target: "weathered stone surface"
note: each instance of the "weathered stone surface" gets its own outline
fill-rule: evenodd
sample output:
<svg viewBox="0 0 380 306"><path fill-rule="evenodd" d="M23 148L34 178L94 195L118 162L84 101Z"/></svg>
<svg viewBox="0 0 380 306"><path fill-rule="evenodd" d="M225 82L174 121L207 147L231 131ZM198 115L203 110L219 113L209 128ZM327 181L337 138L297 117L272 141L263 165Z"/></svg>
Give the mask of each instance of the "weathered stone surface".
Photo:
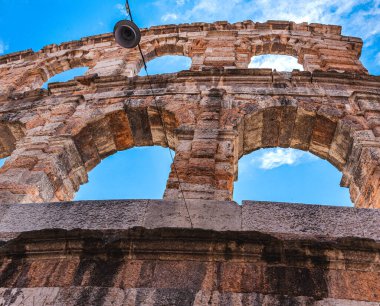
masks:
<svg viewBox="0 0 380 306"><path fill-rule="evenodd" d="M284 236L280 233L272 234L255 231L228 231L218 232L205 229L174 228L148 229L139 227L126 230L47 230L21 233L17 238L0 243L0 288L10 288L2 293L4 299L9 298L14 288L55 288L82 287L72 291L79 293L62 299L98 303L102 305L107 303L103 298L115 298L112 289L131 290L143 290L137 294L137 305L190 305L195 300L204 298L203 294L215 300L216 305L237 305L238 301L229 300L232 295L236 299L245 295L247 299L257 295L274 302L288 300L290 305L299 299L302 305L327 299L348 300L362 302L380 302L379 269L379 242L358 238L312 237L306 238L301 235ZM54 299L58 291L39 292L35 289L30 295L40 299L42 294L47 299ZM17 291L12 294L17 300Z"/></svg>
<svg viewBox="0 0 380 306"><path fill-rule="evenodd" d="M340 26L274 21L259 23L246 21L233 24L222 22L161 26L143 30L141 48L147 60L167 54L185 55L192 59L191 70L148 78L136 77L143 64L137 49L125 50L116 45L110 33L56 45L50 45L37 52L31 50L0 56L0 158L9 157L0 172L0 305L344 305L377 305L380 301L380 213L375 210L254 202L247 202L241 207L232 201L233 185L238 176L239 157L261 148L281 146L307 150L332 163L343 173L341 185L350 188L351 198L357 207L380 208L380 78L368 75L359 59L362 46L361 39L342 36ZM145 145L158 145L172 148L176 153L164 197L168 200L71 202L76 192L88 179L88 172L108 156L118 151ZM278 72L267 69L247 69L252 55L285 54L296 57L306 71ZM65 83L52 83L47 91L39 88L49 77L68 69L83 66L90 68L86 75Z"/></svg>
<svg viewBox="0 0 380 306"><path fill-rule="evenodd" d="M0 304L6 306L10 305L21 306L49 305L53 306L68 305L104 305L144 305L148 306L157 305L206 306L228 306L241 305L264 306L282 306L286 305L311 306L378 306L378 303L374 302L356 301L326 298L321 300L305 297L293 297L277 295L267 295L255 293L221 293L217 291L201 291L185 293L181 290L174 289L170 290L142 289L144 288L130 289L91 287L71 287L69 288L28 288L0 289Z"/></svg>
<svg viewBox="0 0 380 306"><path fill-rule="evenodd" d="M125 200L121 201L104 201L78 202L46 204L0 205L0 235L48 229L63 229L67 230L78 229L125 229L144 226L145 214L150 201L144 201Z"/></svg>
<svg viewBox="0 0 380 306"><path fill-rule="evenodd" d="M152 77L151 81L159 101L159 111L153 99L147 78L130 79L122 76L92 76L87 83L76 81L55 84L49 95L26 92L22 96L14 95L0 97L0 114L4 122L4 145L0 155L10 157L0 171L0 203L5 204L72 200L77 190L88 180L87 173L108 156L118 151L142 145L155 145L168 146L177 151L164 198L182 201L182 192L187 199L222 200L232 200L234 180L238 177L238 159L243 155L264 147L280 146L304 149L328 160L343 173L342 185L350 188L351 198L357 207L379 208L380 151L378 143L379 115L376 110L364 105L375 104L380 99L379 79L372 76L343 74L331 72L305 72L281 73L264 70L237 69L231 70L220 70L191 71ZM161 115L167 129L167 144L159 114ZM215 85L214 80L221 77L223 81Z"/></svg>
<svg viewBox="0 0 380 306"><path fill-rule="evenodd" d="M187 200L187 209L183 201L149 200L112 200L108 201L94 201L57 203L0 205L0 237L14 236L24 232L51 229L60 229L69 230L78 229L95 230L132 229L138 227L143 227L148 229L167 228L191 228L191 221L194 228L221 232L225 231L262 232L286 236L340 238L355 237L380 241L379 227L380 217L380 211L367 209L361 209L315 205L244 201L242 206L232 202L228 202L200 200Z"/></svg>
<svg viewBox="0 0 380 306"><path fill-rule="evenodd" d="M279 232L283 233L310 236L345 237L359 237L380 240L379 230L380 211L376 210L362 209L354 209L346 207L339 207L314 205L262 202L243 201L242 210L242 230L271 232L275 233Z"/></svg>

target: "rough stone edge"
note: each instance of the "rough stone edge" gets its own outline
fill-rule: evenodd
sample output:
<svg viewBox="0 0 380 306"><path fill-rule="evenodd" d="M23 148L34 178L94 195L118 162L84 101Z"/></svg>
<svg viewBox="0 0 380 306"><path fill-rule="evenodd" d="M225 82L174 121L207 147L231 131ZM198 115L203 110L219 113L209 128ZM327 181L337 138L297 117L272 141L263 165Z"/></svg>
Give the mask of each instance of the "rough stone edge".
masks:
<svg viewBox="0 0 380 306"><path fill-rule="evenodd" d="M242 207L235 202L203 201L188 201L188 209L182 201L148 200L113 200L109 201L90 201L55 203L0 205L0 240L10 240L22 232L50 229L59 229L70 230L74 229L93 230L119 230L141 227L149 229L164 228L192 228L219 231L249 232L254 231L276 235L282 235L295 237L334 238L354 237L380 241L380 211L376 210L315 205L244 201Z"/></svg>
<svg viewBox="0 0 380 306"><path fill-rule="evenodd" d="M139 292L139 297L156 297L153 299L147 299L143 305L155 305L161 302L168 302L168 298L174 302L181 302L183 306L190 305L209 305L208 301L211 300L217 304L214 305L233 305L231 304L223 304L227 301L242 301L247 298L253 301L258 299L266 305L279 305L280 302L286 300L295 302L299 305L332 306L374 306L379 304L375 302L370 302L327 298L318 301L312 298L303 296L291 297L284 295L267 295L255 293L234 293L228 292L222 293L215 291L197 291L166 288L167 289L135 288L126 289L114 288L92 287L71 287L65 288L49 287L43 287L39 288L0 288L0 305L22 305L26 306L43 305L62 305L62 303L71 303L84 302L93 305L122 305L131 303L135 303ZM92 292L92 294L87 293Z"/></svg>

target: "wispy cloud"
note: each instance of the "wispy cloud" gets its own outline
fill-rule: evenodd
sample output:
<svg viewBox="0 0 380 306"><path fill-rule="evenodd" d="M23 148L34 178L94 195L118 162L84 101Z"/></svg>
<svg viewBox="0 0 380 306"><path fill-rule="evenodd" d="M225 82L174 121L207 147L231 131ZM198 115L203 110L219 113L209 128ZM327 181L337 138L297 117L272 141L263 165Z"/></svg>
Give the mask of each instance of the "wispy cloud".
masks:
<svg viewBox="0 0 380 306"><path fill-rule="evenodd" d="M115 7L118 11L119 9L120 14L124 16L128 15L127 14L125 5L119 3L115 5Z"/></svg>
<svg viewBox="0 0 380 306"><path fill-rule="evenodd" d="M211 21L220 20L238 21L250 19L255 21L278 20L286 20L298 22L312 22L343 25L344 32L353 35L362 37L366 40L371 40L372 37L380 34L380 23L378 22L380 15L380 0L319 0L307 1L299 0L289 1L267 0L197 0L193 1L175 0L175 6L172 1L161 2L160 7L164 10L166 15L175 14L177 22Z"/></svg>
<svg viewBox="0 0 380 306"><path fill-rule="evenodd" d="M0 55L5 53L8 48L8 45L6 44L1 40L0 41Z"/></svg>
<svg viewBox="0 0 380 306"><path fill-rule="evenodd" d="M170 21L168 20L172 20L174 21L178 19L178 15L173 13L168 13L161 17L161 20L165 22Z"/></svg>
<svg viewBox="0 0 380 306"><path fill-rule="evenodd" d="M380 52L376 55L375 59L377 64L380 65Z"/></svg>
<svg viewBox="0 0 380 306"><path fill-rule="evenodd" d="M278 71L293 71L293 69L297 69L303 71L303 65L299 64L296 58L290 56L280 55L264 55L260 56L257 56L253 57L251 63L249 64L249 68L266 68L275 69Z"/></svg>
<svg viewBox="0 0 380 306"><path fill-rule="evenodd" d="M290 149L277 148L275 149L263 150L250 160L250 164L259 167L260 169L269 170L280 167L284 165L296 165L302 163L309 162L319 159L309 153L298 150Z"/></svg>

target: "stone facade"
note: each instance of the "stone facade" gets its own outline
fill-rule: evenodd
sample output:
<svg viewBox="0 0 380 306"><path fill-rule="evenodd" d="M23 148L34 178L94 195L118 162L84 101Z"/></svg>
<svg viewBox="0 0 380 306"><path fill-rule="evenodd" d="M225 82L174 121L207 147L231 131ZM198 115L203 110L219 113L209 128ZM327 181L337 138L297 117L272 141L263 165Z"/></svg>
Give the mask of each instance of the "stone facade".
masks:
<svg viewBox="0 0 380 306"><path fill-rule="evenodd" d="M143 64L137 49L127 50L116 46L111 33L57 45L50 45L37 52L29 50L0 57L0 158L9 157L0 171L0 305L311 305L378 305L380 300L379 243L380 212L366 208L380 208L380 78L369 75L359 60L362 44L361 39L342 36L340 26L273 21L258 23L248 21L232 24L224 22L161 26L143 30L141 48L147 60L169 54L189 56L193 62L190 71L148 77L136 77ZM295 148L309 151L331 163L342 172L341 185L349 188L356 209L280 204L246 203L241 207L232 202L234 180L238 179L238 159L257 149L269 147ZM137 201L72 203L75 193L88 179L88 172L109 155L132 147L153 145L168 146L176 152L163 201ZM259 54L281 54L295 56L306 71L280 72L264 69L247 69L251 57ZM68 82L50 84L48 90L39 88L47 79L60 72L83 65L91 68L85 75ZM187 200L188 212L183 202L180 186ZM167 144L160 113L167 129Z"/></svg>
<svg viewBox="0 0 380 306"><path fill-rule="evenodd" d="M168 131L169 146L176 151L175 163L186 199L231 200L238 171L237 164L240 157L257 149L268 147L290 147L309 151L329 161L343 173L342 186L349 187L352 200L357 207L380 208L379 183L380 90L378 77L369 76L359 60L362 44L360 39L341 35L341 28L337 26L271 21L262 24L248 21L234 24L219 22L212 24L198 24L154 27L143 31L142 50L148 60L167 54L187 55L192 59L191 70L168 75L155 76L151 78L159 109L154 102L147 77L134 77L141 68L142 62L137 50L117 47L110 33L58 45L50 45L38 52L26 51L0 57L0 97L1 157L11 156L1 170L0 187L0 203L52 202L72 200L80 185L87 182L87 173L104 158L118 151L136 146L167 145L159 116L161 111ZM247 69L251 56L266 53L294 55L307 71L284 73L261 69ZM65 83L50 84L48 91L39 89L43 82L56 73L79 66L90 66L86 75ZM176 177L173 172L169 178L165 195L165 199L180 199L181 195Z"/></svg>
<svg viewBox="0 0 380 306"><path fill-rule="evenodd" d="M376 210L278 203L261 203L245 202L241 207L233 202L189 200L189 212L193 225L182 202L156 201L135 201L129 200L46 204L0 205L0 228L0 305L108 305L243 306L247 305L262 306L306 305L325 306L372 306L379 305L380 297L380 233L380 211Z"/></svg>

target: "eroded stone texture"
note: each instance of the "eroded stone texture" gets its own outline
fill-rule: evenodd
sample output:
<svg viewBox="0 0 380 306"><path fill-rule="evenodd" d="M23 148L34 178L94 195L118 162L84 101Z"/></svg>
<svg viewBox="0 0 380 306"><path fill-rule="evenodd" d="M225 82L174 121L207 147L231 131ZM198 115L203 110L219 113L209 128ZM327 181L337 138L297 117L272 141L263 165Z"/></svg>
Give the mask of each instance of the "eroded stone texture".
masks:
<svg viewBox="0 0 380 306"><path fill-rule="evenodd" d="M379 171L380 101L379 78L368 75L359 60L362 44L360 39L342 36L340 26L272 21L260 24L247 21L233 24L224 22L155 27L143 30L142 49L147 60L167 54L182 54L192 58L192 70L153 78L134 77L141 67L142 62L136 49L126 50L116 45L109 33L59 45L50 45L38 52L26 51L0 57L0 157L10 156L0 173L0 203L22 203L72 200L80 185L88 181L87 173L104 158L118 151L138 146L162 145L175 150L176 154L164 198L178 200L184 196L188 199L232 200L233 185L238 176L237 162L240 157L260 148L280 146L307 150L329 161L343 173L342 186L349 187L353 202L359 207L380 207ZM266 53L295 55L307 72L279 73L264 69L246 69L252 56ZM47 78L64 70L85 65L90 66L89 73L70 82L50 84L48 91L38 89ZM162 120L166 128L166 136L163 129Z"/></svg>
<svg viewBox="0 0 380 306"><path fill-rule="evenodd" d="M169 54L190 56L192 60L191 70L149 78L136 76L143 64L137 49L125 50L116 45L110 33L58 45L50 45L37 52L29 50L0 57L0 158L9 157L0 172L0 305L279 305L378 305L380 301L379 241L380 216L377 210L268 203L246 202L241 206L231 202L234 182L238 177L237 159L255 150L268 147L289 147L309 151L329 161L343 173L341 185L350 188L351 198L357 207L380 208L380 77L369 76L359 59L362 46L361 39L342 36L340 26L273 21L262 23L247 21L233 24L222 22L161 26L143 30L141 48L147 60ZM163 201L63 202L72 200L80 185L88 181L88 172L110 154L133 147L154 145L167 146L176 151ZM296 57L306 70L286 73L262 69L247 69L252 55L284 54ZM57 73L80 66L90 67L86 75L65 83L50 84L48 90L39 89L42 83ZM26 204L24 203L61 202L50 204Z"/></svg>
<svg viewBox="0 0 380 306"><path fill-rule="evenodd" d="M177 170L186 199L232 200L233 183L238 177L237 161L242 156L260 148L281 146L307 150L332 163L343 173L342 186L349 187L352 199L357 207L375 208L380 206L379 187L379 113L376 107L380 102L379 78L374 76L345 74L334 72L305 72L281 73L260 69L216 69L207 71L186 71L175 74L151 77L151 81L157 100L158 110L153 98L148 79L119 76L101 77L97 76L83 77L70 82L50 85L48 92L42 90L0 97L0 114L4 129L2 156L11 154L0 173L0 203L22 203L72 200L80 185L88 182L87 173L104 158L118 151L138 146L167 145L160 118L161 114L166 127L169 146L177 152L165 195L169 199L182 199L175 170Z"/></svg>
<svg viewBox="0 0 380 306"><path fill-rule="evenodd" d="M226 22L218 22L211 24L203 23L163 26L158 26L142 30L142 36L141 47L148 60L168 54L182 55L192 57L192 70L200 70L210 67L247 68L252 56L264 54L283 54L297 57L299 62L309 71L319 70L328 71L332 70L339 71L366 73L365 69L359 60L362 47L362 40L358 38L342 36L340 26L288 22L284 21L270 21L263 23L246 21L233 24ZM30 50L14 53L0 57L0 93L38 89L48 79L54 75L71 68L86 66L90 68L87 74L98 74L102 76L122 75L129 76L136 76L143 65L137 49L127 50L120 47L115 43L112 34L104 34L85 38L78 41L67 42L60 45L52 44L37 52Z"/></svg>
<svg viewBox="0 0 380 306"><path fill-rule="evenodd" d="M84 203L13 205L2 205L1 210L3 217L0 222L0 305L32 305L38 303L49 305L154 305L359 305L377 305L380 300L379 271L380 237L377 232L380 222L380 214L374 210L274 203L245 203L242 207L232 202L194 201L189 204L190 213L194 228L191 227L187 213L182 202L146 201L97 201ZM332 214L349 220L346 224L331 224L329 218ZM372 222L363 223L362 218L371 213Z"/></svg>

